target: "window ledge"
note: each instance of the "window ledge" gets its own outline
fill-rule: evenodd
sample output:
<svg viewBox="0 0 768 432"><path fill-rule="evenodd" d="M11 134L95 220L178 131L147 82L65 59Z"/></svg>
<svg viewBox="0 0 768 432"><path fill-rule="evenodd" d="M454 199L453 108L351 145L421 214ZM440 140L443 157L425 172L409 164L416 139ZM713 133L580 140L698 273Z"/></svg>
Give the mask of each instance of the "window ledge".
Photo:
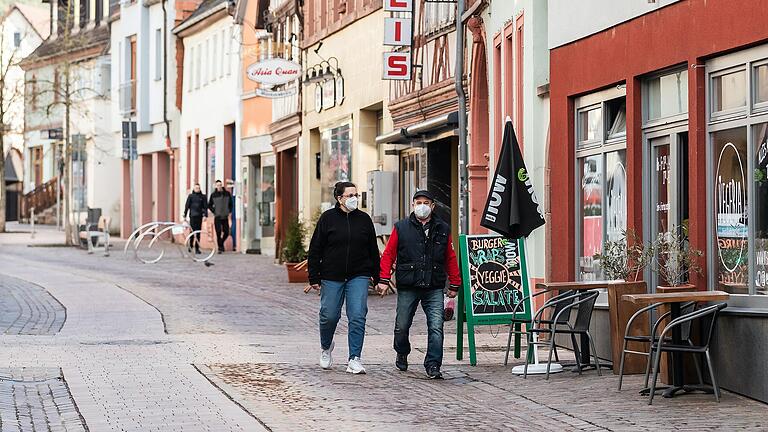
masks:
<svg viewBox="0 0 768 432"><path fill-rule="evenodd" d="M754 317L768 317L768 308L755 308L745 307L729 306L721 312L725 315L743 316Z"/></svg>

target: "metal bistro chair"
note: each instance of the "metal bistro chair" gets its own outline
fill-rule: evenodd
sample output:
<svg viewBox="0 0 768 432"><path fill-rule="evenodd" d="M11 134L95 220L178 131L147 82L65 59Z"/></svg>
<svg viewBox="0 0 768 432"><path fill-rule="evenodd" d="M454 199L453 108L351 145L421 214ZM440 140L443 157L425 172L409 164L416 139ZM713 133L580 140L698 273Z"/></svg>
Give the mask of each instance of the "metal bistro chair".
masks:
<svg viewBox="0 0 768 432"><path fill-rule="evenodd" d="M657 340L651 347L651 354L655 355L654 362L654 373L650 391L649 404L651 406L656 388L655 386L658 376L660 358L662 352L679 353L690 353L696 355L703 355L709 371L713 392L717 401L720 402L721 393L714 372L709 349L720 311L727 307L727 303L721 303L705 307L674 319L665 327ZM704 341L703 345L676 345L672 343L668 343L665 335L677 327L688 325L695 320L700 320L707 317L711 317Z"/></svg>
<svg viewBox="0 0 768 432"><path fill-rule="evenodd" d="M510 326L504 364L507 367L511 346L512 334L527 335L532 325L533 316L530 320L519 318L512 318L510 322ZM573 291L568 290L546 301L544 307L551 303L554 307L552 318L557 314L569 303L565 301L561 302L559 300L573 295ZM522 311L529 299L550 292L545 290L525 297L515 305L512 314L514 316ZM570 309L569 312L561 315L560 321L564 324L568 322L570 317ZM526 331L520 331L514 330L515 324L526 325ZM551 327L554 321L549 319L542 319L540 322ZM556 346L554 352L556 361L559 361Z"/></svg>
<svg viewBox="0 0 768 432"><path fill-rule="evenodd" d="M648 388L648 383L652 359L650 350L652 339L650 335L629 335L634 321L646 313L650 315L660 306L665 303L655 303L638 310L629 319L626 326L620 364L618 391L622 388L626 354L641 355L647 357L644 384L644 388ZM664 320L671 315L671 310L659 316L653 325L651 334L655 335L659 327ZM649 351L647 352L627 349L630 342L644 343L648 343ZM696 302L688 302L681 305L681 316L691 312L695 309ZM690 336L690 325L683 327L683 338L689 345L693 345ZM697 370L698 376L701 377L701 371L697 360L695 363ZM654 338L653 342L657 341Z"/></svg>
<svg viewBox="0 0 768 432"><path fill-rule="evenodd" d="M550 369L555 342L555 335L560 334L570 334L574 347L577 371L581 374L581 368L579 360L579 351L575 336L579 334L586 335L589 342L599 376L602 376L599 360L595 349L594 342L589 331L593 308L599 293L598 291L586 291L559 299L540 308L533 320L534 326L528 333L528 349L535 349L535 345L549 345L550 347L547 363L547 370L545 380L549 378ZM536 326L536 324L544 324L540 317L544 310L559 302L568 302L554 317L551 327ZM578 306L576 320L572 326L569 322L561 323L561 316ZM545 333L550 335L549 342L533 342L533 333ZM527 372L530 356L526 356L526 361L524 371L524 378L527 378ZM582 349L590 350L590 347L582 347Z"/></svg>

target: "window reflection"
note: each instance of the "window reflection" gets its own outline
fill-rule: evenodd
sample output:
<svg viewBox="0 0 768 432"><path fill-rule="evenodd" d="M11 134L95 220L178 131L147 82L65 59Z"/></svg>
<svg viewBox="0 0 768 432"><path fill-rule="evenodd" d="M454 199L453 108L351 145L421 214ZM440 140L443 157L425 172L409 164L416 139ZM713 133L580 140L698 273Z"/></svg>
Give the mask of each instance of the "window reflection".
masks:
<svg viewBox="0 0 768 432"><path fill-rule="evenodd" d="M768 295L768 123L762 123L753 128L756 134L754 142L755 154L754 167L755 211L754 215L755 235L755 293L761 295Z"/></svg>

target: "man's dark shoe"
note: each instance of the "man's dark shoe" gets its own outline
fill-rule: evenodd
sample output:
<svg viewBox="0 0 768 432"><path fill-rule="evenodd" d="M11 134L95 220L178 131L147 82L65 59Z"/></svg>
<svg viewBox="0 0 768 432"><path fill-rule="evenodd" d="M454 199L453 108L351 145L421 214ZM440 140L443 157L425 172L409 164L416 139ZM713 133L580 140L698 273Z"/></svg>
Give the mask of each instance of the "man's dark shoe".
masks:
<svg viewBox="0 0 768 432"><path fill-rule="evenodd" d="M195 248L195 254L201 254L201 250L199 248Z"/></svg>
<svg viewBox="0 0 768 432"><path fill-rule="evenodd" d="M407 355L401 354L397 354L396 361L396 367L401 371L407 371L408 368Z"/></svg>
<svg viewBox="0 0 768 432"><path fill-rule="evenodd" d="M427 375L429 379L443 379L443 377L439 366L428 366L426 370L426 375Z"/></svg>

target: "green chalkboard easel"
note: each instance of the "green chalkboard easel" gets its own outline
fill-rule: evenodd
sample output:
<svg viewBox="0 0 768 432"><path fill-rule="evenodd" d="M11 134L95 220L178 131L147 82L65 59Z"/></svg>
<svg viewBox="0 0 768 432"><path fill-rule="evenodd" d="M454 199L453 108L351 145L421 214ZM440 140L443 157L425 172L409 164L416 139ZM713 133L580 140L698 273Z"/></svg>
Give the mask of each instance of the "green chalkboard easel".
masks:
<svg viewBox="0 0 768 432"><path fill-rule="evenodd" d="M476 364L475 326L509 324L513 317L530 321L532 317L532 303L530 298L517 314L512 313L516 305L530 294L525 254L524 239L510 239L496 235L461 235L459 240L463 288L459 295L457 323L457 360L463 360L463 341L464 322L467 326L468 346L471 366ZM515 341L515 357L520 358L520 337L517 333ZM520 331L518 323L516 330Z"/></svg>

